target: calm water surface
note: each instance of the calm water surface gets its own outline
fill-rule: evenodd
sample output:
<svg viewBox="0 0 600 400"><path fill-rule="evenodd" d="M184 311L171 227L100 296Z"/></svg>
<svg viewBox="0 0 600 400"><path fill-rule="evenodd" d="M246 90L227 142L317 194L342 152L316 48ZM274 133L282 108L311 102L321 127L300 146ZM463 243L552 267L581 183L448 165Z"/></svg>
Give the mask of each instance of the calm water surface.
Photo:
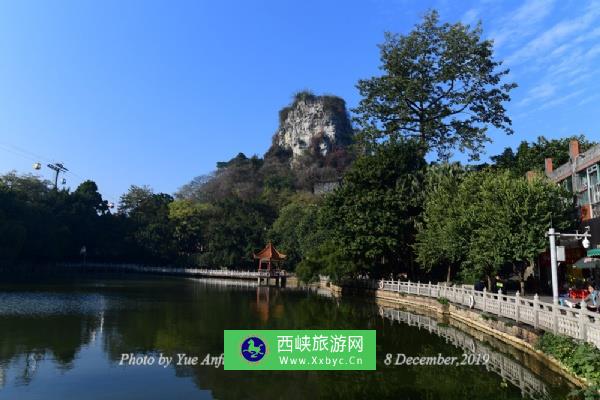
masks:
<svg viewBox="0 0 600 400"><path fill-rule="evenodd" d="M553 373L537 360L487 337L429 317L378 306L351 298L336 300L305 290L261 288L190 279L124 275L94 275L21 283L0 283L0 399L217 399L305 399L309 398L358 399L517 399L525 398L564 399L571 389L561 377ZM223 350L223 329L377 329L378 371L318 372L260 372L227 371L209 366L182 367L138 366L119 366L122 352L148 355L185 353L203 358L207 353L217 357ZM470 351L488 353L492 360L488 366L447 367L443 366L394 367L383 364L386 353L403 353L410 356L427 355L459 356Z"/></svg>

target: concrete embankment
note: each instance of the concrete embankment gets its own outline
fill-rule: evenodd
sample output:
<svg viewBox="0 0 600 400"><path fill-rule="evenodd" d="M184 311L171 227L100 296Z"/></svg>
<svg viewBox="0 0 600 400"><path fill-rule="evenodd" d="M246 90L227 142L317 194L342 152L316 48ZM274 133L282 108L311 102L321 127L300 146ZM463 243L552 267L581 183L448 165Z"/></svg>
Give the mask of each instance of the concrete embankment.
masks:
<svg viewBox="0 0 600 400"><path fill-rule="evenodd" d="M405 308L418 313L434 313L440 317L449 319L496 338L538 359L554 371L560 374L574 384L580 387L587 387L587 382L569 371L558 361L536 349L535 345L543 331L535 330L531 327L523 324L517 324L513 321L484 313L478 310L471 309L451 303L443 303L434 298L388 291L367 289L363 288L343 287L328 283L327 287L334 296L350 295L362 297L369 301L374 301L383 306Z"/></svg>

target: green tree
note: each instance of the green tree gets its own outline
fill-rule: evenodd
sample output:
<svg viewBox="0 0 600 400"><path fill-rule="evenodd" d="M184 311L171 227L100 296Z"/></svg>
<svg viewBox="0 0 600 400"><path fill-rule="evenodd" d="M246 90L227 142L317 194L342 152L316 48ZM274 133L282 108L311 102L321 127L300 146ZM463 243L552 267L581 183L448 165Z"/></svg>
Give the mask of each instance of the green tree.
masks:
<svg viewBox="0 0 600 400"><path fill-rule="evenodd" d="M580 151L585 151L598 143L586 140L585 135L580 135L550 140L542 136L538 137L535 142L522 141L518 147L516 153L509 147L505 148L501 154L490 157L496 167L509 170L518 175L523 175L529 171L544 171L545 158L552 158L554 166L557 167L569 161L569 144L571 140L578 140L580 144Z"/></svg>
<svg viewBox="0 0 600 400"><path fill-rule="evenodd" d="M127 192L121 196L119 203L118 212L125 215L129 215L132 211L140 207L141 203L149 198L153 193L153 189L146 185L140 186L135 185L131 185Z"/></svg>
<svg viewBox="0 0 600 400"><path fill-rule="evenodd" d="M52 199L51 207L58 220L65 228L63 235L66 235L66 248L61 251L61 257L70 259L78 258L81 248L85 246L88 255L94 257L99 256L98 240L99 240L101 224L98 223L101 215L109 213L108 202L102 199L102 197L95 182L88 180L83 182L73 192L61 191L52 193L48 196Z"/></svg>
<svg viewBox="0 0 600 400"><path fill-rule="evenodd" d="M255 266L252 254L258 251L265 245L265 238L268 227L272 224L275 218L275 211L266 204L254 201L246 201L235 198L231 198L214 203L208 218L208 223L206 227L205 239L203 243L204 252L201 257L201 263L208 266L217 267L249 268Z"/></svg>
<svg viewBox="0 0 600 400"><path fill-rule="evenodd" d="M472 280L484 277L487 281L490 291L495 277L503 266L511 261L510 245L512 233L508 214L510 210L506 208L506 195L510 193L510 184L507 180L516 179L505 173L502 177L486 170L479 172L472 172L473 178L466 180L461 190L462 204L465 213L461 219L465 223L468 242L468 248L461 272L462 276L468 280ZM471 182L477 183L471 186ZM469 201L467 205L465 198Z"/></svg>
<svg viewBox="0 0 600 400"><path fill-rule="evenodd" d="M98 186L94 181L86 180L80 184L72 194L72 196L77 198L77 201L83 205L88 211L90 210L98 214L106 214L109 210L108 201L104 200L98 190Z"/></svg>
<svg viewBox="0 0 600 400"><path fill-rule="evenodd" d="M208 223L207 220L210 214L212 206L207 203L200 203L185 199L183 200L176 200L169 204L169 219L173 224L173 234L178 253L184 256L191 256L199 253L203 250L202 246L205 228Z"/></svg>
<svg viewBox="0 0 600 400"><path fill-rule="evenodd" d="M460 184L465 177L466 171L458 164L431 165L427 171L424 189L425 193L424 209L418 227L415 246L417 261L426 272L441 280L444 267L446 281L450 281L453 275L457 273L460 265L464 260L468 248L465 233L468 227L468 220L463 219L464 206L472 200L468 198L470 193L460 192Z"/></svg>
<svg viewBox="0 0 600 400"><path fill-rule="evenodd" d="M174 201L170 195L162 193L155 194L148 186L140 187L132 185L127 193L121 197L119 213L127 218L127 239L132 248L131 252L133 257L141 261L168 263L172 262L175 254L175 247L173 239L173 225L169 218L169 205Z"/></svg>
<svg viewBox="0 0 600 400"><path fill-rule="evenodd" d="M22 254L26 245L27 233L27 224L22 217L25 211L25 203L19 201L16 195L5 183L4 178L0 182L0 266L3 264L12 264L18 260Z"/></svg>
<svg viewBox="0 0 600 400"><path fill-rule="evenodd" d="M318 199L308 193L303 195L297 195L290 203L283 207L268 233L269 238L283 253L287 255L286 263L286 267L293 270L298 263L307 255L310 250L320 245L320 236L321 231L317 228Z"/></svg>
<svg viewBox="0 0 600 400"><path fill-rule="evenodd" d="M477 158L485 142L489 141L486 132L489 125L512 134L511 123L503 104L510 100L509 92L517 85L513 83L502 83L502 78L509 73L508 69L500 69L501 62L493 59L493 42L481 39L482 31L479 25L472 29L469 25L440 23L438 13L432 10L425 16L423 21L407 35L386 34L384 43L380 46L383 75L359 81L357 85L362 99L354 111L357 115L356 121L362 130L361 134L365 142L374 144L386 139L409 138L418 140L422 151L435 151L444 159L456 146L461 151L468 150L473 158Z"/></svg>
<svg viewBox="0 0 600 400"><path fill-rule="evenodd" d="M483 188L487 193L494 193L497 199L497 212L501 213L504 229L509 232L506 243L506 252L514 273L519 277L520 289L524 295L524 275L527 267L534 268L538 255L546 249L548 243L544 234L551 225L560 230L566 230L574 227L576 220L575 208L570 194L563 188L544 178L535 178L528 180L521 178L511 178L507 173L494 175L495 179Z"/></svg>
<svg viewBox="0 0 600 400"><path fill-rule="evenodd" d="M419 227L416 248L419 263L428 272L447 263L459 267L461 276L468 279L486 278L490 289L496 274L505 266L510 266L518 277L523 291L525 267L532 267L536 258L546 247L545 232L552 222L558 229L566 229L574 223L573 205L569 195L565 190L544 178L528 180L521 176L516 176L509 171L488 170L471 172L456 179L449 174L440 180L441 184L429 186L422 223Z"/></svg>
<svg viewBox="0 0 600 400"><path fill-rule="evenodd" d="M7 264L20 263L30 263L34 264L60 260L69 257L73 248L72 241L72 228L64 217L65 211L70 209L70 194L65 190L54 191L49 189L49 183L31 175L20 176L12 172L0 177L0 231L3 235L0 239L0 247L6 251L0 257Z"/></svg>
<svg viewBox="0 0 600 400"><path fill-rule="evenodd" d="M412 267L414 257L412 247L414 240L416 218L421 212L421 188L425 161L418 151L418 144L413 141L407 142L390 142L381 145L371 154L360 157L349 170L340 188L327 197L319 217L320 228L330 232L332 247L337 249L335 254L341 254L340 263L341 272L335 275L342 276L350 276L365 273L376 275L397 271L401 267L408 268Z"/></svg>
<svg viewBox="0 0 600 400"><path fill-rule="evenodd" d="M357 272L357 266L354 261L350 259L335 240L331 238L325 238L319 245L308 250L301 262L297 265L296 272L297 276L304 282L310 282L316 280L319 275L327 276L335 282L340 282L343 278L355 276Z"/></svg>

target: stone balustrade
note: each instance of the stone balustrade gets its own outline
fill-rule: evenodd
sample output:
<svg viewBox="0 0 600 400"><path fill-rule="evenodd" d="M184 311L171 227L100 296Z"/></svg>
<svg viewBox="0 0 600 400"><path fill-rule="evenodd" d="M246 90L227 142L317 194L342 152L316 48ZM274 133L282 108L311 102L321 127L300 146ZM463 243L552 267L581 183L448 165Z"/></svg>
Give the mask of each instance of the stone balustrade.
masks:
<svg viewBox="0 0 600 400"><path fill-rule="evenodd" d="M475 290L471 288L415 282L405 282L390 280L380 280L377 289L388 291L437 298L444 298L453 303L482 311L486 313L513 320L518 323L527 324L535 328L589 342L600 348L600 313L590 311L586 309L573 308L540 301L536 294L532 299L520 296L518 292L513 296L502 294L500 290L496 293Z"/></svg>

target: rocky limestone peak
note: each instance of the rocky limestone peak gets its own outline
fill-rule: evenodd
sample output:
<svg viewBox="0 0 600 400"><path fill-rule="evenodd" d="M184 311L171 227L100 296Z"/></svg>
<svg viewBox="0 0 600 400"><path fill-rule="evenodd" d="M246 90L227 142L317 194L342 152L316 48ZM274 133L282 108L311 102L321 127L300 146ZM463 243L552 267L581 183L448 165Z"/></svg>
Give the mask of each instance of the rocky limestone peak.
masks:
<svg viewBox="0 0 600 400"><path fill-rule="evenodd" d="M292 104L282 109L279 114L279 127L273 138L273 144L269 153L280 150L290 153L293 161L310 151L315 155L325 156L335 148L344 147L351 142L353 133L352 127L346 110L345 101L339 97L326 95L320 96L304 91L295 95Z"/></svg>

